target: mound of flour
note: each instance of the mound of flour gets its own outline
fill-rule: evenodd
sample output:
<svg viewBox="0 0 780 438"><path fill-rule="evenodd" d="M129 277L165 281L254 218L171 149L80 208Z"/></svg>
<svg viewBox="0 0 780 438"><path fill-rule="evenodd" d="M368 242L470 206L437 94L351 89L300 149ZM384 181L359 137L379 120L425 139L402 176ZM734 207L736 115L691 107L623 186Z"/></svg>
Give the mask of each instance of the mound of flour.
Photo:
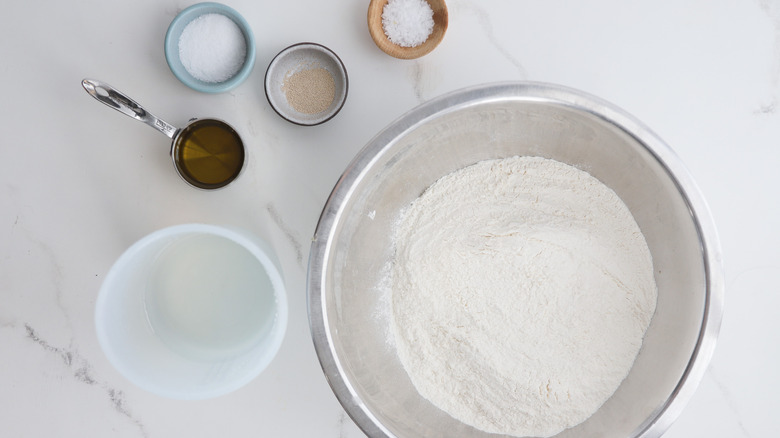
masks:
<svg viewBox="0 0 780 438"><path fill-rule="evenodd" d="M392 268L392 312L390 322L399 358L419 393L458 420L487 432L522 436L550 436L585 421L614 393L632 366L655 308L657 294L650 251L631 213L614 192L587 173L556 161L529 156L479 162L442 178L423 193L403 214L395 234L396 252Z"/></svg>

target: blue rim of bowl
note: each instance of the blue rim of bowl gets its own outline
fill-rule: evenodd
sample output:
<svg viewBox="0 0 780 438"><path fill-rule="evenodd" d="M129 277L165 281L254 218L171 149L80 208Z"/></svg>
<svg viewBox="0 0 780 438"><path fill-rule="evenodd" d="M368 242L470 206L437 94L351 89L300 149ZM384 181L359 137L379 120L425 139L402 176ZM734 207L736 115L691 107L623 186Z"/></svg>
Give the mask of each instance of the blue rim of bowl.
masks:
<svg viewBox="0 0 780 438"><path fill-rule="evenodd" d="M204 2L189 6L176 15L169 25L165 38L164 49L166 61L171 71L177 79L187 86L197 91L208 93L219 93L229 91L243 82L250 74L254 66L256 55L256 49L253 32L248 22L234 9L224 4L213 2ZM178 40L182 30L192 21L200 16L209 13L218 13L229 18L239 27L245 38L247 51L244 63L240 70L232 77L226 81L215 83L210 83L198 80L188 73L179 60L178 51Z"/></svg>
<svg viewBox="0 0 780 438"><path fill-rule="evenodd" d="M268 65L264 78L264 91L268 102L272 109L282 118L291 123L301 126L314 126L322 124L334 118L341 110L346 102L349 90L349 79L346 67L340 57L331 49L321 44L312 42L300 42L286 47L277 54ZM277 60L283 55L302 46L315 46L321 48L334 57L343 72L345 82L344 87L344 94L335 112L325 119L319 120L313 123L303 123L299 121L291 119L276 107L269 96L267 85L268 85L268 75Z"/></svg>

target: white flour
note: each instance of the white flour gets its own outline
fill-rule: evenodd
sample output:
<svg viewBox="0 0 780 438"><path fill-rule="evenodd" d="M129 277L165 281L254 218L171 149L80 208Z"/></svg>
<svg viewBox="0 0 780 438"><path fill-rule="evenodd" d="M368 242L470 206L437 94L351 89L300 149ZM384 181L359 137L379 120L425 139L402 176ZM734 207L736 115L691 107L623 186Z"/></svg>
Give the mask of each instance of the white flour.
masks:
<svg viewBox="0 0 780 438"><path fill-rule="evenodd" d="M419 393L454 418L487 432L524 436L552 436L589 418L614 392L630 370L655 309L657 292L649 249L631 213L614 192L587 173L553 160L525 157L481 162L450 174L433 185L404 212L396 234L396 256L392 269L392 305L391 328L400 360Z"/></svg>

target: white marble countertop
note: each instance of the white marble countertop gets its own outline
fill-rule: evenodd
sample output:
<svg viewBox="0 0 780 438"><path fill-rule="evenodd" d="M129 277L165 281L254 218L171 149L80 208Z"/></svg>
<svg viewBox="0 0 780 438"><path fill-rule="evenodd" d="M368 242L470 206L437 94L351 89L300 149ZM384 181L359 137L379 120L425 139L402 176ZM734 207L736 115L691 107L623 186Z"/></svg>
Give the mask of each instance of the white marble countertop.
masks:
<svg viewBox="0 0 780 438"><path fill-rule="evenodd" d="M449 0L450 25L442 45L420 60L404 61L385 56L373 43L366 28L367 0L227 1L254 27L258 61L249 79L234 91L219 95L200 94L179 83L166 66L162 48L167 24L190 2L167 0L50 2L33 0L6 3L0 16L0 112L0 435L10 437L62 436L166 437L170 436L363 437L339 405L322 374L311 342L306 311L305 282L310 239L327 195L350 160L375 133L415 105L460 87L501 80L535 80L571 86L607 99L647 123L683 158L708 201L721 237L726 268L726 310L716 354L696 394L666 437L780 437L780 317L780 259L780 207L780 1L768 0L627 2L619 0L583 2L551 1ZM273 244L282 263L290 305L289 327L279 355L261 376L233 394L206 401L184 402L160 398L134 387L111 367L98 345L92 317L99 284L116 258L137 239L157 229L189 221L233 225L247 229ZM167 155L168 140L160 134L94 101L79 85L84 76L108 82L172 124L182 124L192 117L219 117L236 126L250 148L246 173L223 191L196 191L179 180ZM304 128L278 118L264 98L262 82L266 66L279 50L302 40L328 45L345 61L350 77L349 97L341 113L323 126Z"/></svg>

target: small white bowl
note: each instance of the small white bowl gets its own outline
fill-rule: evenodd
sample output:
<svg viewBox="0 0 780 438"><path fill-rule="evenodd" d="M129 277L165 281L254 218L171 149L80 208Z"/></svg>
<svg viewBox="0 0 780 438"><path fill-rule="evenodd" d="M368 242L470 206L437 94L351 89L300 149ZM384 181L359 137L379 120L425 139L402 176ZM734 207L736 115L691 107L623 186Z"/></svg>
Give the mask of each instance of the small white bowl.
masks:
<svg viewBox="0 0 780 438"><path fill-rule="evenodd" d="M331 49L316 43L305 42L292 45L281 51L271 62L266 72L265 79L265 93L271 107L283 118L292 123L305 126L311 126L323 123L334 117L342 108L346 99L348 91L348 77L346 69L340 58ZM335 94L332 102L325 110L311 114L298 111L290 104L284 90L284 80L299 72L323 67L333 77L335 88Z"/></svg>
<svg viewBox="0 0 780 438"><path fill-rule="evenodd" d="M271 247L258 238L241 230L206 224L182 224L158 230L136 242L119 257L106 276L98 295L95 312L96 334L102 349L111 363L127 379L143 389L168 398L190 400L211 398L236 390L256 377L269 365L281 346L287 326L288 311L284 283Z"/></svg>

